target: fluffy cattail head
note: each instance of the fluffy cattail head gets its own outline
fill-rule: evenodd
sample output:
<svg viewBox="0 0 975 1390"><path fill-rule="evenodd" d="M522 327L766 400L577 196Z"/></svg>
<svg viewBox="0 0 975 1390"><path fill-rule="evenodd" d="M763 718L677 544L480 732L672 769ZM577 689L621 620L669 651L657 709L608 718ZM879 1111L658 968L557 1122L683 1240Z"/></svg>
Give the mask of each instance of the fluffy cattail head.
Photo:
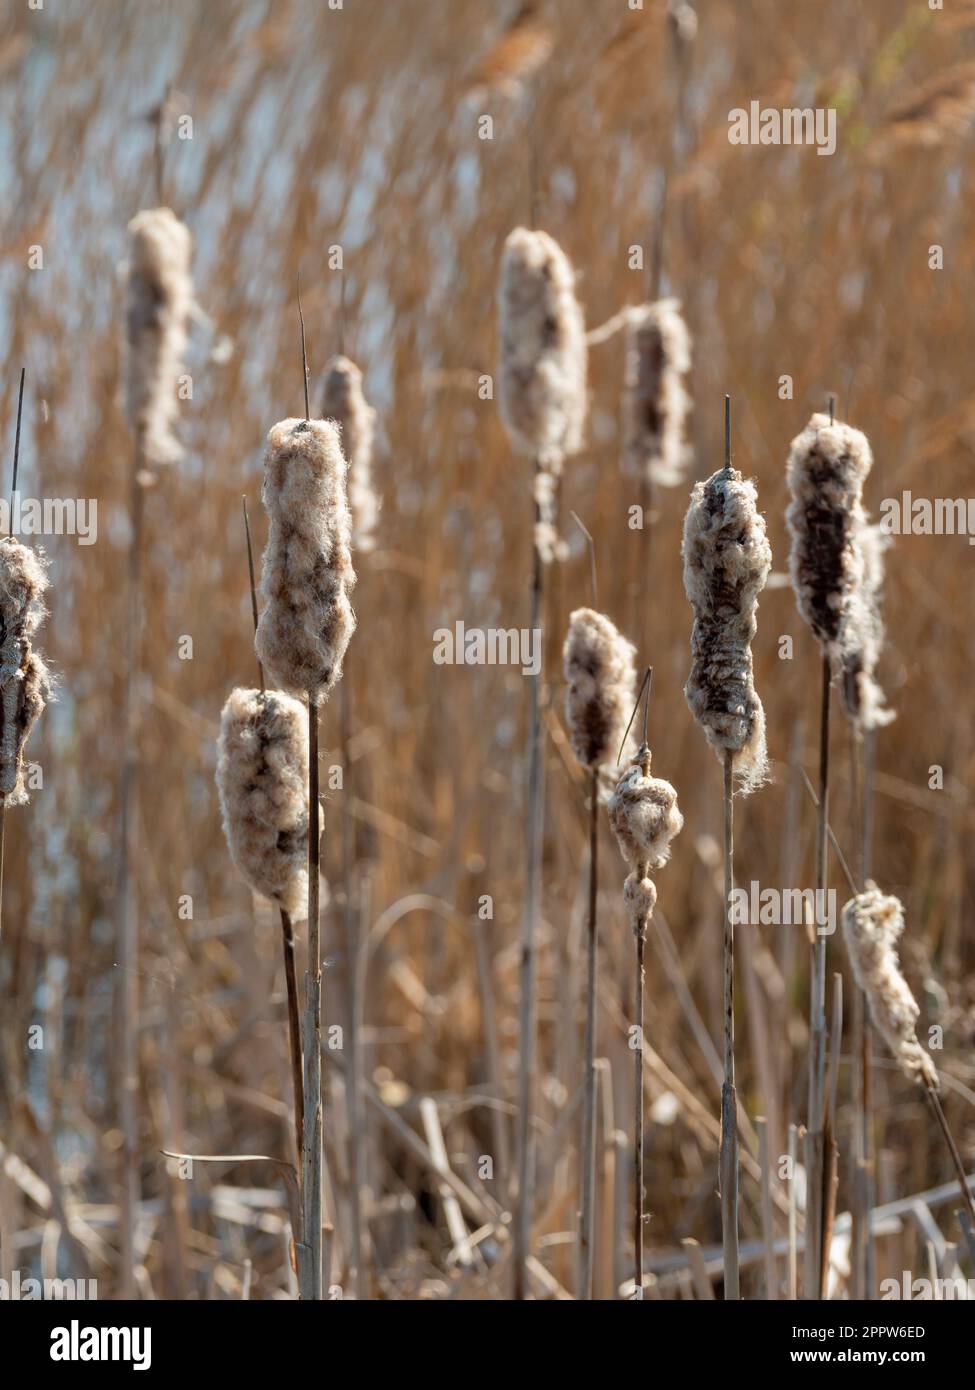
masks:
<svg viewBox="0 0 975 1390"><path fill-rule="evenodd" d="M501 414L514 448L556 472L564 459L581 448L586 408L586 377L587 355L583 315L575 294L575 276L569 260L556 241L545 232L516 228L507 238L502 259L499 294L501 348L499 377Z"/></svg>
<svg viewBox="0 0 975 1390"><path fill-rule="evenodd" d="M342 355L334 357L326 368L322 392L322 416L335 422L340 428L342 449L348 465L348 499L352 517L354 549L366 552L374 548L379 505L372 483L372 460L376 413L366 400L362 386L362 373L354 362Z"/></svg>
<svg viewBox="0 0 975 1390"><path fill-rule="evenodd" d="M646 876L641 876L640 871L633 871L625 879L623 892L625 908L630 925L636 934L643 935L651 918L657 899L657 891L653 880Z"/></svg>
<svg viewBox="0 0 975 1390"><path fill-rule="evenodd" d="M921 1046L916 1035L919 1007L901 972L896 946L904 928L904 910L898 898L882 894L871 881L865 890L846 903L842 916L843 930L854 975L867 1000L872 1020L892 1051L903 1073L913 1081L938 1086L937 1071L929 1055Z"/></svg>
<svg viewBox="0 0 975 1390"><path fill-rule="evenodd" d="M279 904L294 919L307 917L308 755L306 707L281 692L233 689L222 711L216 778L225 834L233 863L253 890Z"/></svg>
<svg viewBox="0 0 975 1390"><path fill-rule="evenodd" d="M584 607L571 613L563 654L566 683L566 715L573 752L582 766L593 771L615 765L636 696L635 650L606 616Z"/></svg>
<svg viewBox="0 0 975 1390"><path fill-rule="evenodd" d="M642 476L664 488L678 485L685 475L689 454L684 432L690 401L682 379L690 368L691 339L677 300L668 299L631 308L627 314L625 373L623 402L624 460L630 476Z"/></svg>
<svg viewBox="0 0 975 1390"><path fill-rule="evenodd" d="M684 587L695 613L691 642L692 666L684 692L691 710L720 759L728 749L734 754L734 772L741 791L749 792L766 780L767 768L764 709L754 687L751 646L757 627L756 616L758 595L766 583L771 564L771 552L754 485L733 468L725 468L695 486L683 526Z"/></svg>
<svg viewBox="0 0 975 1390"><path fill-rule="evenodd" d="M620 779L608 805L608 815L624 859L641 880L648 870L662 867L670 858L671 842L683 827L683 817L678 807L676 791L670 783L650 776L650 753L644 747Z"/></svg>
<svg viewBox="0 0 975 1390"><path fill-rule="evenodd" d="M843 701L848 715L855 727L861 730L870 730L888 724L896 717L895 712L886 708L884 692L877 683L875 673L884 642L885 632L880 610L880 595L884 574L884 553L890 538L876 525L863 525L859 533L860 577L846 611L842 634Z"/></svg>
<svg viewBox="0 0 975 1390"><path fill-rule="evenodd" d="M790 571L800 613L829 657L841 660L847 636L846 625L864 571L860 537L867 526L862 504L862 487L873 461L865 435L841 423L831 424L827 415L815 414L804 431L793 440L787 466L787 478L792 500L785 514L791 538Z"/></svg>
<svg viewBox="0 0 975 1390"><path fill-rule="evenodd" d="M23 779L24 751L32 728L52 695L52 684L43 661L33 649L31 638L45 615L44 595L49 583L43 556L11 537L0 539L0 796L6 806L24 804L28 799Z"/></svg>
<svg viewBox="0 0 975 1390"><path fill-rule="evenodd" d="M193 304L193 290L190 272L192 241L188 230L167 207L139 212L129 224L130 247L128 269L127 337L128 341L127 401L131 428L139 440L145 462L149 467L173 463L183 455L173 430L178 413L177 380L181 372L189 319Z"/></svg>
<svg viewBox="0 0 975 1390"><path fill-rule="evenodd" d="M278 686L295 696L307 696L317 702L326 697L341 676L343 658L356 623L349 596L355 582L350 553L351 524L346 495L346 467L336 426L330 421L287 419L274 426L268 436L262 499L271 521L260 586L263 605L255 641L258 658Z"/></svg>

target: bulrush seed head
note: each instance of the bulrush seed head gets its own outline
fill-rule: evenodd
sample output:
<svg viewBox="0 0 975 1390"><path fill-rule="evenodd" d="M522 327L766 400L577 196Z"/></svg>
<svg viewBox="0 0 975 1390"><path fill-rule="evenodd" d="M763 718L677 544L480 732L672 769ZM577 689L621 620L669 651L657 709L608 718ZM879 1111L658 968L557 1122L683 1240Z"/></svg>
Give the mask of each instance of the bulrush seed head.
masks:
<svg viewBox="0 0 975 1390"><path fill-rule="evenodd" d="M734 772L740 791L750 792L767 778L767 762L764 709L754 687L751 643L755 634L758 595L766 583L771 564L771 552L754 485L731 467L695 485L683 527L684 588L695 612L691 641L692 667L684 690L689 706L719 758L729 749L734 755Z"/></svg>
<svg viewBox="0 0 975 1390"><path fill-rule="evenodd" d="M276 684L294 696L322 701L341 677L343 658L356 623L349 596L356 581L350 554L351 522L346 496L346 463L341 450L337 427L331 421L287 419L274 426L268 436L262 499L271 521L259 592L263 603L255 641L257 656Z"/></svg>
<svg viewBox="0 0 975 1390"><path fill-rule="evenodd" d="M503 420L514 448L557 473L564 459L581 449L586 409L586 378L587 356L583 315L575 294L575 276L569 260L556 241L545 232L516 228L507 237L502 260L499 297L501 345L500 368L500 402Z"/></svg>
<svg viewBox="0 0 975 1390"><path fill-rule="evenodd" d="M42 658L33 650L31 638L46 614L44 595L49 583L43 556L11 537L0 539L0 795L7 806L23 804L29 800L23 779L24 751L33 727L52 695L52 684Z"/></svg>
<svg viewBox="0 0 975 1390"><path fill-rule="evenodd" d="M534 494L538 512L534 543L544 564L560 556L561 548L556 526L556 481L564 460L581 449L587 408L587 352L583 313L575 294L575 276L569 261L555 240L543 232L517 228L508 235L503 254L499 290L500 338L499 394L502 417L514 450L535 460L537 471Z"/></svg>
<svg viewBox="0 0 975 1390"><path fill-rule="evenodd" d="M340 429L341 445L348 467L348 499L353 525L353 549L365 552L374 549L379 506L372 482L372 462L376 412L366 401L362 386L362 373L354 362L342 355L334 357L326 368L322 392L322 417L336 422Z"/></svg>
<svg viewBox="0 0 975 1390"><path fill-rule="evenodd" d="M685 421L691 403L682 379L691 366L691 339L677 300L668 299L631 308L627 315L623 408L624 458L629 475L644 477L662 487L674 487L684 479L690 454L685 439Z"/></svg>
<svg viewBox="0 0 975 1390"><path fill-rule="evenodd" d="M280 692L237 688L230 693L222 713L216 777L225 835L233 862L252 890L278 903L294 920L307 917L308 759L307 717L304 705Z"/></svg>
<svg viewBox="0 0 975 1390"><path fill-rule="evenodd" d="M173 432L179 409L177 390L193 301L193 289L190 271L192 240L187 227L166 207L139 212L128 225L130 241L128 272L127 334L128 345L127 400L130 425L141 445L144 461L149 467L170 464L182 458L182 449Z"/></svg>
<svg viewBox="0 0 975 1390"><path fill-rule="evenodd" d="M572 749L581 766L593 771L615 765L636 695L635 648L618 631L607 617L589 608L581 608L571 614L563 652L565 678L567 682L566 713Z"/></svg>
<svg viewBox="0 0 975 1390"><path fill-rule="evenodd" d="M898 898L882 894L874 883L869 882L865 890L846 903L842 917L843 930L854 975L867 1000L872 1020L890 1048L903 1073L912 1081L938 1086L937 1071L929 1055L918 1042L916 1028L920 1010L901 972L896 946L905 926L903 906Z"/></svg>
<svg viewBox="0 0 975 1390"><path fill-rule="evenodd" d="M849 632L850 609L862 581L864 565L861 543L867 524L862 504L862 487L873 461L865 435L840 422L831 425L827 415L814 414L805 430L793 440L787 466L787 479L792 499L785 515L791 538L790 571L800 613L811 628L827 656L840 662L846 646L857 638Z"/></svg>
<svg viewBox="0 0 975 1390"><path fill-rule="evenodd" d="M880 598L884 575L884 552L890 542L879 525L863 525L859 533L859 549L862 568L860 578L846 610L841 634L844 708L855 727L865 731L889 724L897 715L885 706L885 695L874 677L886 634L880 611Z"/></svg>
<svg viewBox="0 0 975 1390"><path fill-rule="evenodd" d="M624 905L631 928L638 934L643 934L653 913L657 898L657 891L653 880L646 876L640 877L639 871L633 871L625 878L623 891Z"/></svg>
<svg viewBox="0 0 975 1390"><path fill-rule="evenodd" d="M649 754L644 748L620 779L608 805L609 819L617 839L622 856L630 868L644 875L647 869L658 869L668 862L671 851L671 842L683 827L683 817L677 805L677 793L669 782L651 776Z"/></svg>

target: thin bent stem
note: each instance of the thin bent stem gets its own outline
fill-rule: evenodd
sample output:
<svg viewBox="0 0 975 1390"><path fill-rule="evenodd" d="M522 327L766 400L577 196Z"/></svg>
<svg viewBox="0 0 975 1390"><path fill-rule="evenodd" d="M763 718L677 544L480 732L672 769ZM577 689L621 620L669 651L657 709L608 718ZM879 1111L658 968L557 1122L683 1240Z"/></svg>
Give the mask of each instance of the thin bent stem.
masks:
<svg viewBox="0 0 975 1390"><path fill-rule="evenodd" d="M591 1300L593 1291L596 1146L596 1068L595 1063L598 936L597 923L598 869L598 773L594 769L590 775L590 847L587 952L584 1107L583 1144L581 1153L582 1191L579 1261L579 1298Z"/></svg>
<svg viewBox="0 0 975 1390"><path fill-rule="evenodd" d="M541 859L544 816L544 789L541 714L543 670L541 666L536 674L528 677L530 684L526 889L521 936L519 1025L520 1048L518 1085L517 1136L518 1169L514 1240L514 1298L521 1300L527 1297L528 1273L527 1267L530 1252L534 1187L534 1144L532 1126L532 1105L536 1047L535 1026L535 935L540 909L541 887ZM543 598L543 567L533 529L531 595L531 631L540 629ZM534 505L535 525L541 519L537 500Z"/></svg>
<svg viewBox="0 0 975 1390"><path fill-rule="evenodd" d="M720 1156L719 1167L721 1199L724 1278L724 1297L727 1302L740 1298L738 1244L738 1138L734 1056L734 936L732 910L734 882L733 857L733 752L726 749L724 763L724 946L723 953L724 975L724 1079L722 1090Z"/></svg>
<svg viewBox="0 0 975 1390"><path fill-rule="evenodd" d="M962 1197L970 1220L975 1226L975 1206L963 1163L943 1109L938 1093L933 1084L926 1082L925 1086L926 1094L933 1112L943 1135L959 1182Z"/></svg>

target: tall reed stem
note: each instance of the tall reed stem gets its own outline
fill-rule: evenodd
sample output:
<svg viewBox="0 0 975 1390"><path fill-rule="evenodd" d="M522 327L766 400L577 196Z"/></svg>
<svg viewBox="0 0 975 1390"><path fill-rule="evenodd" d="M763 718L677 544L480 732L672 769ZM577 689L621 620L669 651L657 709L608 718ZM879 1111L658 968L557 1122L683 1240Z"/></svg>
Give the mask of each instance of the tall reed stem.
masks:
<svg viewBox="0 0 975 1390"><path fill-rule="evenodd" d="M308 706L309 781L308 896L308 967L305 978L304 1047L304 1109L302 1162L303 1248L299 1271L300 1297L304 1300L321 1300L323 1287L322 1158L323 1116L322 1081L322 987L319 892L320 888L320 821L318 759L318 703L309 697Z"/></svg>
<svg viewBox="0 0 975 1390"><path fill-rule="evenodd" d="M290 915L281 907L280 914L284 966L287 992L290 1059L291 1063L297 1162L300 1170L303 1157L304 1101L303 1090L303 1063L300 1012L298 998L293 927ZM255 574L246 495L242 499L253 623L256 634L258 624L258 613ZM258 672L261 691L266 691L263 664L258 660ZM301 1241L301 1232L294 1232L296 1241Z"/></svg>
<svg viewBox="0 0 975 1390"><path fill-rule="evenodd" d="M806 1218L805 1269L805 1299L815 1299L819 1287L822 1262L825 1089L826 1036L825 996L826 990L826 938L817 929L816 940L811 949L809 1093L807 1145L808 1201ZM819 790L816 853L817 901L825 901L828 861L828 807L830 696L831 674L829 657L823 652L819 768Z"/></svg>
<svg viewBox="0 0 975 1390"><path fill-rule="evenodd" d="M724 1295L726 1301L740 1299L738 1241L738 1137L734 1058L734 937L732 910L734 881L733 856L733 752L726 749L724 763L724 950L724 1080L722 1088L720 1155L719 1171L721 1194Z"/></svg>
<svg viewBox="0 0 975 1390"><path fill-rule="evenodd" d="M634 1239L634 1298L641 1301L644 1291L643 1247L644 1225L644 1120L643 1116L644 1078L644 1005L645 983L645 950L648 924L642 920L635 931L636 967L634 1013L638 1034L634 1065L634 1187L633 1235ZM638 870L640 881L647 876L648 867L645 863Z"/></svg>
<svg viewBox="0 0 975 1390"><path fill-rule="evenodd" d="M289 1044L291 1063L297 1162L301 1163L303 1151L303 1122L304 1118L302 1046L295 957L295 941L291 919L285 908L280 908L280 916L288 1008Z"/></svg>
<svg viewBox="0 0 975 1390"><path fill-rule="evenodd" d="M138 749L139 718L136 706L136 682L140 666L141 568L145 490L139 476L144 463L141 439L133 451L130 485L130 514L131 528L127 572L127 594L121 724L126 739L120 794L116 937L118 977L117 1046L118 1121L122 1138L121 1155L122 1170L120 1212L121 1260L120 1297L132 1300L135 1290L135 1227L139 1202L139 1169L137 1149L138 1031L139 988L138 961L139 937L136 872L137 845L135 828L139 770Z"/></svg>
<svg viewBox="0 0 975 1390"><path fill-rule="evenodd" d="M598 941L597 916L598 881L598 774L594 769L590 775L590 846L587 947L585 1058L583 1146L581 1151L582 1193L579 1256L579 1298L589 1300L593 1296L595 1187L596 1175L596 1069L595 1062Z"/></svg>
<svg viewBox="0 0 975 1390"><path fill-rule="evenodd" d="M12 536L12 521L17 482L22 422L23 402L26 368L22 367L20 375L14 451L11 486L10 524ZM3 899L6 796L0 794L0 939L2 939L2 921Z"/></svg>
<svg viewBox="0 0 975 1390"><path fill-rule="evenodd" d="M858 1241L860 1258L857 1271L862 1291L860 1297L870 1300L876 1287L875 1251L871 1228L871 1212L876 1203L872 1123L873 1088L871 1062L871 1053L873 1032L862 993L859 989L856 993L856 1011L854 1020L857 1069L857 1119L858 1125L857 1148L857 1206L861 1217ZM873 815L873 783L876 753L876 730L865 731L863 746L861 848L860 883L865 883L872 875Z"/></svg>
<svg viewBox="0 0 975 1390"><path fill-rule="evenodd" d="M352 1193L350 1235L350 1255L357 1298L365 1298L365 1271L363 1265L363 1194L365 1185L364 1154L361 1131L360 1040L356 982L359 945L358 906L354 889L355 861L354 830L352 816L351 709L349 660L347 655L343 682L340 688L340 738L343 775L342 818L342 853L344 889L344 916L348 980L348 1019L346 1090L349 1133L349 1156L352 1179Z"/></svg>
<svg viewBox="0 0 975 1390"><path fill-rule="evenodd" d="M520 1041L517 1126L518 1178L514 1237L515 1299L527 1298L528 1275L527 1266L530 1251L534 1190L534 1139L532 1129L532 1102L536 1052L535 1021L535 936L540 909L541 891L541 861L544 813L544 788L541 713L543 669L541 665L538 673L528 677L530 685L526 887L521 940L519 1030ZM543 598L543 566L532 528L532 568L530 609L532 634L540 629ZM534 525L540 521L540 509L536 500L534 507ZM536 460L535 475L540 471Z"/></svg>

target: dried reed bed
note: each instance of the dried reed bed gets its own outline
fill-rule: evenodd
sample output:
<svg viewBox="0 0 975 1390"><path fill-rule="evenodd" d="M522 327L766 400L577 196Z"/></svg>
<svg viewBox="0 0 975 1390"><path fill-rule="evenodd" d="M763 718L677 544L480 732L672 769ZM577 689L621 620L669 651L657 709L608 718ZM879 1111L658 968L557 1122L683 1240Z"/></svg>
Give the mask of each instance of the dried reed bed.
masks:
<svg viewBox="0 0 975 1390"><path fill-rule="evenodd" d="M59 604L44 644L66 692L30 740L46 776L27 817L9 818L3 952L2 1143L24 1163L0 1179L0 1216L22 1262L40 1263L47 1202L71 1212L58 1249L62 1267L97 1276L104 1296L117 1290L117 1117L109 1088L114 864L129 441L120 394L123 296L114 274L131 216L157 204L148 109L171 77L194 121L193 139L166 146L163 198L192 231L196 296L217 327L194 323L184 358L194 386L177 425L185 455L146 496L144 788L140 804L139 1289L175 1297L237 1297L250 1258L254 1299L293 1292L283 1247L287 1216L274 1171L198 1166L190 1183L167 1171L158 1150L282 1154L290 1092L277 919L237 881L223 846L213 781L217 719L229 687L253 682L236 525L241 491L256 492L266 422L303 409L295 360L294 273L300 265L313 378L339 350L360 364L379 421L373 463L384 511L356 592L354 840L359 892L370 1293L382 1297L498 1297L509 1288L508 1243L493 1224L509 1187L524 813L524 678L510 667L435 667L430 633L443 624L523 626L531 523L495 405L477 392L496 362L495 281L504 238L529 215L523 90L467 99L503 21L485 0L438 8L373 6L365 44L351 5L340 21L319 4L157 6L134 0L128 24L62 7L4 12L0 45L12 129L2 283L7 316L2 435L9 461L18 365L29 364L22 488L99 499L99 544L47 541ZM966 496L972 406L959 367L975 346L964 294L975 261L973 211L951 183L972 136L934 118L932 144L893 149L890 119L972 42L904 1L795 14L786 28L771 0L756 0L748 30L728 3L703 7L690 61L681 165L670 178L664 293L679 297L698 351L689 383L693 479L721 461L721 395L736 395L736 452L756 479L775 556L786 556L784 448L827 395L872 441L868 509L904 488ZM688 630L678 550L683 490L660 493L650 571L633 564L626 509L640 500L618 471L623 344L619 337L590 352L591 440L565 474L565 502L586 518L602 558L600 604L614 614L653 604L654 758L679 787L684 823L648 933L647 1269L661 1298L693 1289L684 1236L700 1241L713 1279L721 1219L715 1199L722 976L715 938L721 829L713 760L682 699ZM902 964L928 1023L946 1029L938 1071L971 1088L975 963L964 928L972 907L971 572L963 539L903 536L887 553L888 638L877 676L899 716L877 743L872 874L905 904ZM553 48L536 73L539 222L566 248L593 324L646 297L625 250L649 239L676 104L664 24L611 2L539 5ZM553 696L545 726L549 786L539 978L539 1173L533 1293L550 1298L573 1286L574 1146L584 952L584 791ZM815 646L782 584L766 591L754 654L775 780L752 801L735 837L739 882L810 883L815 815L792 762L815 774ZM737 1084L746 1116L765 1115L775 1156L804 1110L806 958L795 929L740 930ZM627 1176L632 948L615 878L604 885L598 1176L604 1198ZM934 1188L953 1176L925 1104L877 1048L873 1094L879 1202ZM768 104L788 103L805 81L842 96L841 145L835 157L727 145L726 114L746 87ZM340 1052L333 1054L328 1160L334 1282L344 1280L350 1211ZM600 1201L594 1289L606 1298L629 1277L628 1247L617 1253L610 1200ZM756 1135L742 1123L741 1244L746 1253L761 1234ZM327 988L342 1005L350 970L337 903L322 913ZM925 1258L914 1227L878 1243L878 1277ZM574 537L552 631L561 634L587 571ZM321 764L327 823L342 794L328 783L340 739L333 710L323 717ZM949 1085L943 1100L969 1164L974 1136L967 1100ZM434 1097L450 1173L437 1170L419 1102ZM853 798L834 796L832 826L845 849L857 840ZM345 338L340 342L338 273L326 266L332 244L345 246ZM833 768L844 785L848 731L834 720ZM840 1142L852 1119L847 1066L840 1064ZM341 882L339 836L325 840L326 879ZM745 1297L762 1290L760 1267L742 1264ZM20 1040L40 1020L46 1047L28 1054ZM475 138L480 108L494 115L494 140ZM488 1232L465 1251L448 1193L469 1232ZM210 360L221 333L237 344L230 361ZM946 270L927 268L931 242L946 246ZM785 1235L784 1193L774 1191L776 1233ZM44 270L26 271L28 248L42 244Z"/></svg>

